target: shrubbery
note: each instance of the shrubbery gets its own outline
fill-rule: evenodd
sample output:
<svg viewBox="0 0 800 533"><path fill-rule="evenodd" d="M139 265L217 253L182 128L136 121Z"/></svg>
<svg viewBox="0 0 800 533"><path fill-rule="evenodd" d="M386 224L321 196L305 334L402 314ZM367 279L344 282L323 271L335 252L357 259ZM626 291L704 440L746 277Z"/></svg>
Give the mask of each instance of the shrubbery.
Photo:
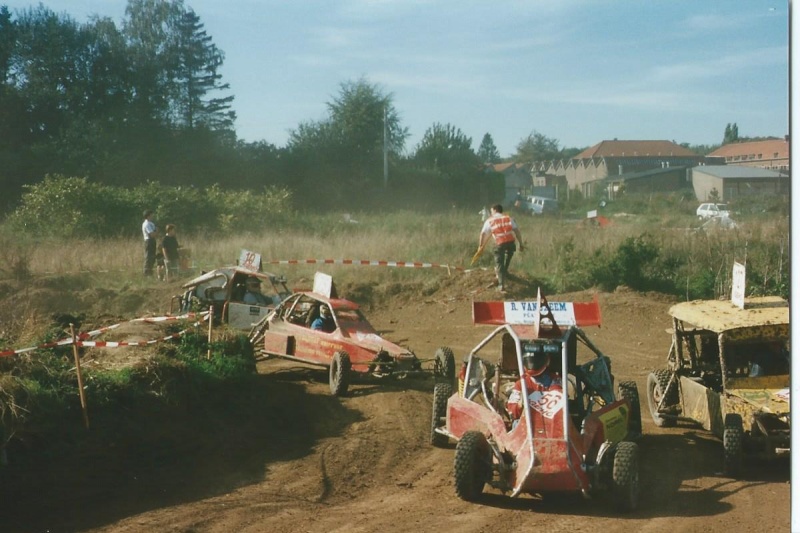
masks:
<svg viewBox="0 0 800 533"><path fill-rule="evenodd" d="M42 182L27 186L19 206L8 218L9 225L16 230L34 238L105 238L138 233L143 211L148 209L153 211L155 220L166 221L194 231L210 233L240 231L277 224L291 211L292 196L288 190L271 187L262 192L222 190L218 185L205 189L189 187L171 187L152 182L131 189L127 189L94 183L85 178L49 176Z"/></svg>

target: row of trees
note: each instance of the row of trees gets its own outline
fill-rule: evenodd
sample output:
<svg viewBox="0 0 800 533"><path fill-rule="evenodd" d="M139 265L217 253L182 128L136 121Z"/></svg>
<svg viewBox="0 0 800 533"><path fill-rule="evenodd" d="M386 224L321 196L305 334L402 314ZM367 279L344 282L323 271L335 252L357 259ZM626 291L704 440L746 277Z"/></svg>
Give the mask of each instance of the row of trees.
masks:
<svg viewBox="0 0 800 533"><path fill-rule="evenodd" d="M129 0L120 26L108 18L94 17L81 25L65 14L57 14L42 5L13 14L0 5L0 189L9 207L18 202L24 186L41 182L46 175L84 176L95 183L132 188L150 181L172 186L204 188L217 184L225 190L263 190L266 186L293 191L292 197L304 206L353 208L382 207L390 201L426 208L438 204L484 205L503 196L502 178L485 174L485 165L502 160L490 134L486 132L476 152L471 138L454 125L434 123L409 152L405 145L409 136L391 95L365 79L342 82L339 92L327 105L327 117L301 123L291 132L286 147L277 147L266 142L246 143L236 139L231 89L218 73L225 57L205 30L199 16L181 0ZM560 148L558 141L535 131L519 143L513 160L520 163L570 157L582 150ZM384 156L389 165L388 191L384 186Z"/></svg>

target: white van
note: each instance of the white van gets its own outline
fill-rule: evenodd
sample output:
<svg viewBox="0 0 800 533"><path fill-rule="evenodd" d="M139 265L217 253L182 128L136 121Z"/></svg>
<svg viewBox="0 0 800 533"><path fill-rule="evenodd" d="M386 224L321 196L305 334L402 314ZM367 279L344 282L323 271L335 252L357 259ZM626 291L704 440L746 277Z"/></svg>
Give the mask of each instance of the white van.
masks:
<svg viewBox="0 0 800 533"><path fill-rule="evenodd" d="M528 196L522 208L531 214L535 215L552 213L556 213L559 209L557 200L538 196Z"/></svg>

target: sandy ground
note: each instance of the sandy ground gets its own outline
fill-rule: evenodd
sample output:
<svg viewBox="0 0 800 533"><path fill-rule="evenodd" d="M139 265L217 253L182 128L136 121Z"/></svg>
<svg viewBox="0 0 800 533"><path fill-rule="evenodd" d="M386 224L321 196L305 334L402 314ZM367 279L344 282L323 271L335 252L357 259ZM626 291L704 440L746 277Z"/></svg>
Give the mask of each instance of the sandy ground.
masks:
<svg viewBox="0 0 800 533"><path fill-rule="evenodd" d="M785 532L790 530L790 474L788 461L749 463L741 480L721 475L721 444L705 431L686 425L665 429L655 427L647 412L644 390L649 371L664 366L669 345L668 297L622 290L599 295L603 316L603 327L587 329L594 343L612 358L616 380L636 380L642 400L644 435L640 442L642 495L639 510L622 516L602 500L555 497L511 499L489 488L477 504L458 500L452 483L454 447L439 450L428 443L433 382L425 379L391 384L355 384L342 400L330 397L325 372L286 361L268 360L257 364L264 391L243 400L232 415L209 414L206 437L202 430L187 437L170 433L168 423L141 430L163 435L159 449L138 450L110 440L107 458L95 462L93 455L46 458L47 470L32 467L24 475L12 470L0 492L0 531L187 532L482 532L511 530L519 525L521 531L618 532ZM420 358L430 358L438 346L450 346L459 361L489 330L471 323L470 299L495 299L485 277L461 283L444 280L440 291L425 291L429 296L404 293L365 310L381 334L414 350ZM591 292L550 296L550 300L590 300ZM519 297L530 297L530 287L521 287Z"/></svg>

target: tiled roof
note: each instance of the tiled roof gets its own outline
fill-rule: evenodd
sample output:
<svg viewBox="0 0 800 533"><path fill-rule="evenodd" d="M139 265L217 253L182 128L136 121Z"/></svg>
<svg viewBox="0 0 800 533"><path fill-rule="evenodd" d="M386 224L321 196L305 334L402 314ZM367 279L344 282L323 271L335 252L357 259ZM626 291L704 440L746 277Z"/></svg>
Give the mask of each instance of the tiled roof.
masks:
<svg viewBox="0 0 800 533"><path fill-rule="evenodd" d="M640 140L622 141L616 140L606 141L601 142L594 146L590 147L574 157L573 159L587 159L595 157L628 157L637 156L641 157L648 156L652 157L685 156L698 156L698 154L671 141L661 140L646 141Z"/></svg>
<svg viewBox="0 0 800 533"><path fill-rule="evenodd" d="M758 167L752 167L732 165L706 165L693 168L693 171L706 174L720 178L775 178L786 177L778 172Z"/></svg>
<svg viewBox="0 0 800 533"><path fill-rule="evenodd" d="M515 162L509 162L505 163L501 163L495 164L493 165L493 169L497 172L503 172L509 168L515 166Z"/></svg>
<svg viewBox="0 0 800 533"><path fill-rule="evenodd" d="M762 155L761 159L785 159L789 158L789 143L785 140L779 139L769 140L726 144L707 155L717 157L721 157L748 156L753 155L755 159L760 154Z"/></svg>

